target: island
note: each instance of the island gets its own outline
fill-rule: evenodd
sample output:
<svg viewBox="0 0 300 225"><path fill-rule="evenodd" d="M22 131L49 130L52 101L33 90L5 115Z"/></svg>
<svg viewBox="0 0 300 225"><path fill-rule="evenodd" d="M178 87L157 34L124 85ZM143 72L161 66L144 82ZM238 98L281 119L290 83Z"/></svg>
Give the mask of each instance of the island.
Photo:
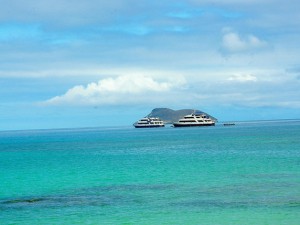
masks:
<svg viewBox="0 0 300 225"><path fill-rule="evenodd" d="M189 114L195 113L195 112L199 113L204 114L208 117L212 119L213 121L217 122L217 119L214 117L200 110L194 109L187 109L173 110L169 108L154 108L146 117L152 118L151 117L157 118L157 117L161 119L165 124L172 124L176 122L180 119Z"/></svg>

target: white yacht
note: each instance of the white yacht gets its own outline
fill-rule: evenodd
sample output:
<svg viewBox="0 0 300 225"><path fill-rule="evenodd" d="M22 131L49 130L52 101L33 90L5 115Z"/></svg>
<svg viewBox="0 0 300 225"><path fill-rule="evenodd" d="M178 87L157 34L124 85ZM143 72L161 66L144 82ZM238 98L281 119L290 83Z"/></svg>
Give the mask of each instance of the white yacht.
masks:
<svg viewBox="0 0 300 225"><path fill-rule="evenodd" d="M156 117L147 117L140 119L140 120L133 124L134 127L135 125L135 128L148 128L163 127L165 126L163 121Z"/></svg>
<svg viewBox="0 0 300 225"><path fill-rule="evenodd" d="M213 126L215 125L215 121L210 118L210 117L203 113L194 113L185 116L177 122L173 123L174 127L183 127L200 126Z"/></svg>

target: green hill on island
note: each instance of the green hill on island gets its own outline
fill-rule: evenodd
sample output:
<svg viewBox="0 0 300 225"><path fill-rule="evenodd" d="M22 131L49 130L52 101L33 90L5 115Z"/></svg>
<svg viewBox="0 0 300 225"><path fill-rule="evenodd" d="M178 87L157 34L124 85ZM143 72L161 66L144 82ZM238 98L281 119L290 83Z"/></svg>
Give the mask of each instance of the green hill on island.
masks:
<svg viewBox="0 0 300 225"><path fill-rule="evenodd" d="M196 112L198 113L202 113L208 116L213 120L217 121L217 119L210 115L200 110L192 109L188 109L174 110L167 108L156 108L152 110L151 113L146 116L149 117L158 117L166 123L172 123L178 121L178 120L186 115Z"/></svg>

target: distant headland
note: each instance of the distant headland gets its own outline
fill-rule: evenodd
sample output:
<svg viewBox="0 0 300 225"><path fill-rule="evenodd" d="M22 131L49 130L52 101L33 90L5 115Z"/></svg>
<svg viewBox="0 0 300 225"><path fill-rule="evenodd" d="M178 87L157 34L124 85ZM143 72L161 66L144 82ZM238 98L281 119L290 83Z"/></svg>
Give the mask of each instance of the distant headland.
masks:
<svg viewBox="0 0 300 225"><path fill-rule="evenodd" d="M177 121L184 116L195 112L200 113L202 113L208 116L213 120L217 122L217 119L214 117L200 110L194 109L188 109L174 110L167 108L156 108L152 110L146 117L158 117L166 123L173 123Z"/></svg>

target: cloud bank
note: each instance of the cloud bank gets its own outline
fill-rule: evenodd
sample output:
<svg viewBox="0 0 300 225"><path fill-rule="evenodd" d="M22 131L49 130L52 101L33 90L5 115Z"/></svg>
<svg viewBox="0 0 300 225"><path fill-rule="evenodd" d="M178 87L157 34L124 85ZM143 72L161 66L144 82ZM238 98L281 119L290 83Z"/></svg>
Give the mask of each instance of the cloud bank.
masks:
<svg viewBox="0 0 300 225"><path fill-rule="evenodd" d="M242 37L241 35L236 32L230 31L225 31L223 36L222 39L222 46L225 51L231 53L236 53L240 52L253 51L257 50L262 49L267 46L266 42L251 34L246 35Z"/></svg>
<svg viewBox="0 0 300 225"><path fill-rule="evenodd" d="M85 86L81 85L76 86L68 90L65 94L49 99L45 103L49 105L114 105L133 104L149 102L158 102L171 92L185 85L185 79L178 77L164 81L156 80L151 77L142 75L132 75L134 76L125 75L114 78L105 78L97 82L92 82Z"/></svg>
<svg viewBox="0 0 300 225"><path fill-rule="evenodd" d="M255 82L257 81L257 77L254 76L249 74L245 75L237 74L238 75L234 75L228 78L229 81L247 82Z"/></svg>

